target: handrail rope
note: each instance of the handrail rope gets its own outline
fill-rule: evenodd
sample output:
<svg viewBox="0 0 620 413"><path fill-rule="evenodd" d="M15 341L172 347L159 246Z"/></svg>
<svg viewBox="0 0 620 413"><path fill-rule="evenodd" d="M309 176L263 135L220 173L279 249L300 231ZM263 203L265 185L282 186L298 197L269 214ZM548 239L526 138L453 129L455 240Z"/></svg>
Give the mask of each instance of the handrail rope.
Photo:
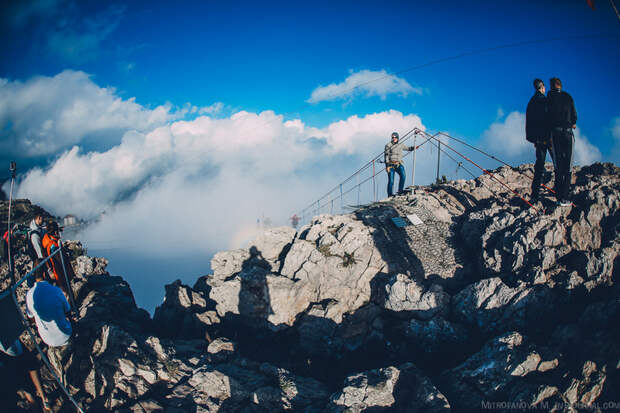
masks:
<svg viewBox="0 0 620 413"><path fill-rule="evenodd" d="M468 169L462 165L462 162L459 162L455 159L447 152L443 149L439 148L440 151L445 155L455 162L462 168L470 174L474 179L478 178L478 176L477 176ZM482 181L479 181L483 186L497 197L501 197L500 196L497 192L487 185Z"/></svg>
<svg viewBox="0 0 620 413"><path fill-rule="evenodd" d="M54 378L63 391L76 408L78 412L83 413L85 412L79 405L76 401L71 395L54 369L48 359L46 355L42 350L38 343L34 334L29 324L24 316L21 308L19 304L15 293L15 289L11 288L11 295L15 304L17 308L22 321L43 361Z"/></svg>
<svg viewBox="0 0 620 413"><path fill-rule="evenodd" d="M358 84L350 88L339 92L339 94L328 95L327 98L333 97L337 97L359 88L362 86L397 75L452 60L456 60L460 58L497 50L505 49L534 44L545 43L563 40L575 40L605 37L617 37L618 35L610 33L595 33L595 34L554 37L543 39L522 41L500 45L463 52L455 55L441 58L420 64L396 71L392 74L387 74ZM620 20L620 15L615 7L612 0L610 1Z"/></svg>
<svg viewBox="0 0 620 413"><path fill-rule="evenodd" d="M492 179L496 181L516 195L528 205L538 213L540 213L540 211L513 189L509 186L497 178L496 178L494 174L487 170L482 167L476 163L466 156L457 151L449 145L443 143L444 147L445 146L477 167L482 170L485 174L489 175ZM434 139L438 140L436 137Z"/></svg>
<svg viewBox="0 0 620 413"><path fill-rule="evenodd" d="M15 177L12 173L9 200L8 212L7 225L7 241L8 263L8 267L11 285L15 283L14 276L14 263L12 259L11 242L11 225L12 199Z"/></svg>
<svg viewBox="0 0 620 413"><path fill-rule="evenodd" d="M477 164L466 156L460 153L453 148L449 145L444 143L444 146L448 147L448 148L480 169L486 174L488 174L491 178L499 183L503 186L507 188L525 202L531 207L538 212L540 211L518 193L513 189L503 182L497 178L496 178L494 174L482 167ZM494 190L493 192L497 197L497 194Z"/></svg>
<svg viewBox="0 0 620 413"><path fill-rule="evenodd" d="M65 285L67 286L67 293L69 296L71 303L72 310L77 313L77 307L76 305L72 287L67 275L64 258L63 255L62 240L60 237L58 241L59 245L60 255L62 268L65 281ZM70 261L67 265L71 265Z"/></svg>
<svg viewBox="0 0 620 413"><path fill-rule="evenodd" d="M25 326L32 340L49 370L70 400L80 412L84 412L82 409L72 397L50 364L46 356L41 349L27 321L23 315L19 304L16 297L16 291L19 286L34 274L34 272L43 266L57 254L61 254L62 258L61 248L59 248L43 260L16 283L10 288L10 292L13 298L15 304L22 319L22 322ZM65 271L65 281L66 279L66 271L63 264L63 271ZM67 282L68 288L71 288L69 284ZM75 307L75 302L71 304Z"/></svg>
<svg viewBox="0 0 620 413"><path fill-rule="evenodd" d="M348 193L352 190L359 187L382 172L382 170L378 170L372 175L368 178L354 186L342 194L344 195ZM357 172L347 179L347 181L354 176L359 174L369 166L376 160L381 157L384 151L376 156L363 167L358 170ZM308 209L312 209L317 201L319 201L323 199L330 194L335 190L339 188L339 185L333 189L321 198L311 204L307 207L303 209L300 213L303 216ZM409 136L411 132L414 132L414 135L419 133L420 129L416 127L414 128L406 134L404 136L401 142L404 142L412 136ZM430 140L430 137L422 143L416 146L413 150L414 151L418 149ZM327 202L329 203L339 198L338 196ZM403 156L406 157L413 151L410 151ZM317 213L320 213L320 207L317 211ZM377 162L382 163L380 160Z"/></svg>
<svg viewBox="0 0 620 413"><path fill-rule="evenodd" d="M443 132L438 132L433 135L414 127L415 134L422 134L428 137L426 140L413 149L416 150L429 141L434 138L438 135L442 135L462 143L507 166L511 167L512 166L487 153L465 142L451 136ZM447 151L438 146L439 151L450 158L452 160L460 167L470 174L474 179L478 178L476 175L451 156ZM382 170L378 170L374 175L372 175L363 181L352 187L342 194L345 195L364 184L374 177L382 173ZM497 197L500 198L500 196L497 192L482 181L479 183ZM339 198L339 196L327 201L325 206ZM302 215L308 209L313 207L316 203L312 203L311 205L303 210ZM465 157L463 158L467 160L480 168L479 166L469 159ZM340 187L338 185L334 190L330 191L326 196ZM403 156L406 157L413 152L409 152ZM381 154L372 159L375 160L381 156ZM372 161L371 161L364 166L371 165ZM361 172L365 168L361 168L357 173ZM442 142L442 145L449 146L443 142ZM320 215L320 207L317 211ZM319 201L325 198L325 196L319 200ZM378 163L382 163L380 159ZM484 168L481 168L484 172Z"/></svg>
<svg viewBox="0 0 620 413"><path fill-rule="evenodd" d="M343 196L355 189L360 187L364 184L378 175L379 175L383 172L382 168L370 176L363 181L352 187L350 189L343 193ZM427 138L425 141L418 145L411 151L410 151L403 156L406 157L414 151L418 149L425 144L431 140L431 138ZM328 203L338 199L339 195L328 202ZM379 158L382 155L380 154L373 159ZM321 209L317 210L317 214L320 214L320 210ZM380 159L378 163L383 163ZM418 128L414 128L414 130L419 130ZM307 209L307 208L303 210L305 211ZM313 206L314 204L310 205ZM434 136L437 134L433 135Z"/></svg>
<svg viewBox="0 0 620 413"><path fill-rule="evenodd" d="M449 135L443 132L438 133L456 141L473 149L486 156L499 162L505 166L510 167L514 169L513 166L498 158L492 155L487 153L476 147L464 141ZM554 190L546 186L544 183L539 184L551 193L556 194ZM533 181L534 177L530 175L524 171L523 172L519 171L519 173L523 174L528 178Z"/></svg>
<svg viewBox="0 0 620 413"><path fill-rule="evenodd" d="M13 286L10 288L15 289L16 289L25 281L34 274L35 271L41 267L55 255L59 253L61 251L58 249L41 261L40 261L38 265L36 266L23 277Z"/></svg>

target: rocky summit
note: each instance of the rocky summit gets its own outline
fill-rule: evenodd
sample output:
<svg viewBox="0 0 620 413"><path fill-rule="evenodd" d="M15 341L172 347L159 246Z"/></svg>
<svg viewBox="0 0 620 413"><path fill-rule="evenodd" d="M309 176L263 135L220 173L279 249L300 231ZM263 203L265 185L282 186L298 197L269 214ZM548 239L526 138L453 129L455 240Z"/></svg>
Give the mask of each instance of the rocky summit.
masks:
<svg viewBox="0 0 620 413"><path fill-rule="evenodd" d="M265 230L248 248L218 253L212 258L212 274L200 277L192 287L177 281L165 287L165 299L152 316L137 307L129 285L122 278L106 273L106 259L86 256L79 242L70 242L76 276L72 283L79 314L70 348L49 352L52 363L67 384L70 392L86 411L148 412L437 412L508 411L599 412L620 408L620 289L618 282L620 239L620 168L608 163L573 169L572 207L558 207L549 196L530 207L489 175L425 187L414 187L410 193L376 202L344 215L320 215L298 230L283 227ZM502 167L492 173L522 195L529 193L532 164L516 168ZM75 411L43 367L40 372L54 411ZM14 394L29 383L5 372L4 394ZM3 396L3 412L26 407L25 400ZM419 225L395 226L392 218L416 214ZM17 271L24 275L33 264L23 255L16 258Z"/></svg>

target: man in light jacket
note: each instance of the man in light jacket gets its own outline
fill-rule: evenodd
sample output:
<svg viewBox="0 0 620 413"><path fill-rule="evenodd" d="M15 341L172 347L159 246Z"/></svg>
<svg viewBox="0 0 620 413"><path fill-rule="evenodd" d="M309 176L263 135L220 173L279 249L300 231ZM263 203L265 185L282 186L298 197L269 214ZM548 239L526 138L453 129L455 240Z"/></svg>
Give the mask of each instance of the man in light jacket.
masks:
<svg viewBox="0 0 620 413"><path fill-rule="evenodd" d="M386 166L386 171L388 174L387 192L389 197L393 196L393 191L394 177L395 171L399 176L399 185L398 193L402 192L404 188L406 176L404 167L402 161L403 155L403 151L410 151L414 150L414 146L408 147L401 143L399 143L399 136L397 132L393 132L391 136L391 142L385 145L384 155L384 159Z"/></svg>
<svg viewBox="0 0 620 413"><path fill-rule="evenodd" d="M43 259L42 239L45 233L45 231L42 225L43 223L43 216L37 214L30 224L30 229L28 235L29 241L36 256L31 258Z"/></svg>

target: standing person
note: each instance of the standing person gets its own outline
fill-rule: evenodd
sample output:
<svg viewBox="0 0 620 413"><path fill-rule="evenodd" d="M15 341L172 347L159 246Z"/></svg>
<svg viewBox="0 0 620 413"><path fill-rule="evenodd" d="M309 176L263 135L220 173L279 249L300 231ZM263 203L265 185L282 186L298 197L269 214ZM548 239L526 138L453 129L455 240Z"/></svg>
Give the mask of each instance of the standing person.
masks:
<svg viewBox="0 0 620 413"><path fill-rule="evenodd" d="M547 100L555 165L555 189L558 202L560 206L570 206L572 202L568 198L571 179L571 171L572 157L574 142L574 135L572 130L576 128L577 114L572 97L567 93L561 90L562 84L559 78L554 77L550 79L550 87L551 89L547 95Z"/></svg>
<svg viewBox="0 0 620 413"><path fill-rule="evenodd" d="M42 246L42 240L45 234L45 231L42 225L43 223L43 215L36 215L30 224L30 229L28 235L29 244L28 249L29 250L33 260L38 258L39 259L43 259L44 257Z"/></svg>
<svg viewBox="0 0 620 413"><path fill-rule="evenodd" d="M49 261L51 269L51 277L57 286L61 288L68 297L70 286L66 284L74 278L74 273L68 256L64 255L64 251L61 252L53 256ZM60 236L60 229L57 223L50 220L47 226L47 231L43 238L42 243L44 256L50 256L59 248ZM62 259L58 254L63 254ZM64 273L63 270L63 260L64 262ZM64 278L66 273L67 279Z"/></svg>
<svg viewBox="0 0 620 413"><path fill-rule="evenodd" d="M391 136L391 142L385 145L384 154L384 159L386 166L386 171L388 174L387 192L389 197L393 196L394 172L398 173L399 179L398 193L402 192L404 188L406 176L404 167L402 163L403 154L403 150L410 151L414 150L414 146L408 147L399 142L399 136L397 132L393 132Z"/></svg>
<svg viewBox="0 0 620 413"><path fill-rule="evenodd" d="M35 354L23 346L18 338L12 345L6 348L0 342L0 351L15 359L16 366L11 366L13 369L12 375L16 369L22 369L26 370L34 386L36 392L41 401L41 406L45 412L52 412L50 404L42 388L38 371L39 363ZM24 395L30 405L34 406L36 403L31 394L26 391Z"/></svg>
<svg viewBox="0 0 620 413"><path fill-rule="evenodd" d="M0 263L7 261L8 263L8 255L9 257L8 250L8 244L9 234L8 230L6 231L5 231L0 241L1 245L0 254Z"/></svg>
<svg viewBox="0 0 620 413"><path fill-rule="evenodd" d="M26 296L26 304L27 314L30 318L34 318L39 335L46 344L51 347L59 347L68 344L72 331L71 324L66 315L71 310L68 302L62 291L57 287L50 284L44 280L44 276L42 271L35 271L35 284L28 292Z"/></svg>
<svg viewBox="0 0 620 413"><path fill-rule="evenodd" d="M535 93L530 100L527 106L526 115L526 140L533 143L535 147L536 159L531 190L531 201L537 201L540 195L540 190L541 182L544 171L545 158L548 151L553 161L552 145L551 144L547 101L544 82L540 79L535 79L533 82Z"/></svg>

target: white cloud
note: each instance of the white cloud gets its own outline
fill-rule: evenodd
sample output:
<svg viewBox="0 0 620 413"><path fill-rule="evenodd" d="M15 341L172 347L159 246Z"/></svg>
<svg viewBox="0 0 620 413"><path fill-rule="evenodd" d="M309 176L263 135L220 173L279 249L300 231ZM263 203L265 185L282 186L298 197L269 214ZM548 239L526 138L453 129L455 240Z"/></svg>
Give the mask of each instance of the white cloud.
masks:
<svg viewBox="0 0 620 413"><path fill-rule="evenodd" d="M578 165L589 165L595 162L601 161L602 155L599 149L594 145L590 143L586 136L581 133L579 128L576 128L574 132L575 136L574 150L573 155L573 164Z"/></svg>
<svg viewBox="0 0 620 413"><path fill-rule="evenodd" d="M509 114L503 121L494 123L482 134L482 146L488 148L490 152L505 161L514 164L535 161L535 153L533 145L525 139L525 114L520 112L514 111ZM575 142L573 156L573 163L579 165L587 165L601 160L602 156L600 151L597 147L590 143L586 136L582 134L579 128L574 130Z"/></svg>
<svg viewBox="0 0 620 413"><path fill-rule="evenodd" d="M501 122L494 122L483 134L483 138L484 146L488 147L492 153L509 157L517 157L525 154L531 152L532 144L525 139L525 114L516 111L511 113Z"/></svg>
<svg viewBox="0 0 620 413"><path fill-rule="evenodd" d="M365 95L366 97L379 96L384 99L390 94L398 94L405 97L411 93L422 95L422 89L412 87L406 80L395 75L388 74L385 70L378 71L362 70L357 72L351 72L349 76L341 83L333 83L327 86L320 86L315 89L307 101L310 103L317 103L323 101L328 101L341 99L358 95Z"/></svg>
<svg viewBox="0 0 620 413"><path fill-rule="evenodd" d="M124 243L136 239L143 250L161 252L171 244L178 250L210 250L233 247L250 236L256 227L256 219L264 214L279 224L285 224L288 217L355 169L362 163L381 151L393 130L403 133L416 126L424 128L418 117L394 111L372 114L362 118L355 116L320 129L308 127L299 119L287 120L271 111L256 113L241 111L227 118L216 119L204 116L188 121L177 121L148 132L126 132L121 143L106 151L83 153L76 147L64 153L47 169L33 169L21 180L17 190L17 197L27 197L58 215L72 213L91 218L106 210L100 223L91 227L83 239L104 242L122 239ZM420 166L418 179L423 179L424 171L433 169ZM421 165L427 163L422 151L418 158ZM385 187L383 182L380 186L380 196L384 197Z"/></svg>
<svg viewBox="0 0 620 413"><path fill-rule="evenodd" d="M0 148L5 156L25 157L51 155L80 142L89 136L96 135L99 141L117 143L124 132L133 129L141 131L150 130L187 114L189 109L175 111L169 104L149 109L135 102L134 98L124 99L118 96L114 88L104 88L97 86L85 72L66 70L53 77L39 76L24 82L0 79Z"/></svg>
<svg viewBox="0 0 620 413"><path fill-rule="evenodd" d="M318 131L327 141L332 151L340 151L348 154L359 152L371 153L383 151L383 146L377 146L377 136L382 141L387 142L392 131L397 131L402 134L407 132L415 127L424 129L420 118L416 115L411 115L403 116L402 113L394 110L390 110L386 112L371 114L361 118L357 116L353 116L345 120L332 123L324 131Z"/></svg>
<svg viewBox="0 0 620 413"><path fill-rule="evenodd" d="M198 108L197 113L201 115L207 114L210 115L214 115L219 113L223 111L224 106L222 102L217 102L213 104L205 107L202 107Z"/></svg>

